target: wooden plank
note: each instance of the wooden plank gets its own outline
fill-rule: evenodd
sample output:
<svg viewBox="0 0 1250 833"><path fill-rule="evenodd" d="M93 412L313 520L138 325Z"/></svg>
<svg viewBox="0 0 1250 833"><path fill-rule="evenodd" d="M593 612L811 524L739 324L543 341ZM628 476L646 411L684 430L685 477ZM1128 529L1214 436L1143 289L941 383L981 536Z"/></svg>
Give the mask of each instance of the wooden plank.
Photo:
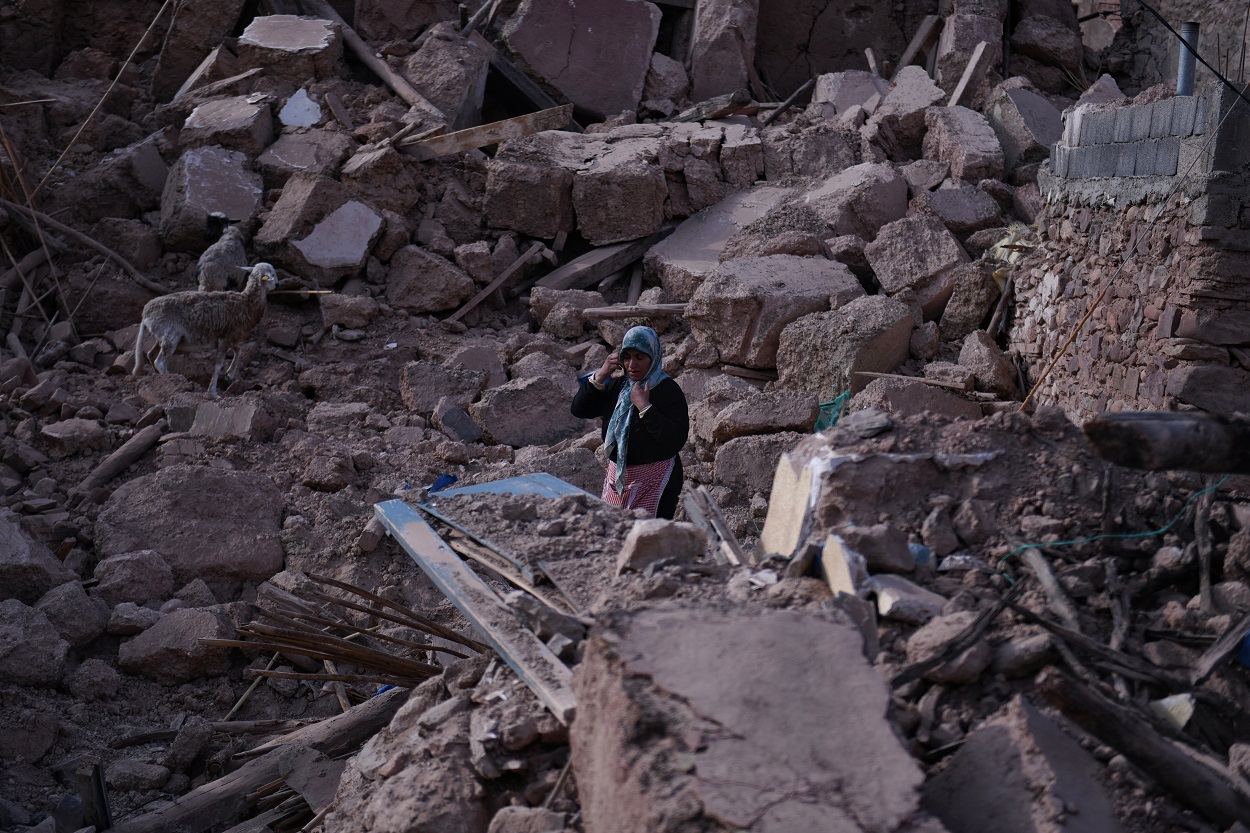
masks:
<svg viewBox="0 0 1250 833"><path fill-rule="evenodd" d="M571 121L573 105L567 104L545 110L474 127L448 134L421 139L398 142L397 146L403 153L420 161L430 160L443 156L460 153L503 141L518 139L543 131L563 128Z"/></svg>
<svg viewBox="0 0 1250 833"><path fill-rule="evenodd" d="M561 105L532 79L518 68L498 49L477 32L472 32L468 40L482 50L488 57L491 67L523 95L530 100L533 105L541 109L550 109ZM584 128L574 120L570 120L567 129L580 133Z"/></svg>
<svg viewBox="0 0 1250 833"><path fill-rule="evenodd" d="M610 307L590 308L583 310L583 317L590 320L615 319L660 316L664 317L684 314L687 305L683 303L673 303L669 304L637 305L619 305Z"/></svg>
<svg viewBox="0 0 1250 833"><path fill-rule="evenodd" d="M952 93L947 103L947 107L953 107L958 105L963 95L974 82L979 83L987 68L986 51L988 47L988 42L980 41L975 48L955 89Z"/></svg>
<svg viewBox="0 0 1250 833"><path fill-rule="evenodd" d="M1223 662L1239 649L1240 645L1250 633L1250 613L1246 613L1229 627L1220 637L1196 662L1191 672L1192 685L1198 686Z"/></svg>
<svg viewBox="0 0 1250 833"><path fill-rule="evenodd" d="M724 116L741 114L752 115L758 111L759 105L753 100L749 90L740 89L731 93L713 97L697 104L670 119L674 122L694 122L719 118Z"/></svg>
<svg viewBox="0 0 1250 833"><path fill-rule="evenodd" d="M556 718L567 725L575 714L575 699L571 689L571 671L535 635L521 627L513 613L478 576L467 567L412 507L400 500L392 500L375 504L375 512L394 537L439 589L478 630L486 640L550 710Z"/></svg>
<svg viewBox="0 0 1250 833"><path fill-rule="evenodd" d="M1115 750L1170 792L1177 799L1210 820L1217 822L1221 829L1250 819L1250 797L1230 784L1222 762L1181 747L1158 734L1148 721L1125 708L1111 702L1094 690L1052 668L1043 672L1036 681L1036 687L1064 716Z"/></svg>
<svg viewBox="0 0 1250 833"><path fill-rule="evenodd" d="M627 293L627 304L636 304L640 297L642 290L642 285L644 274L643 263L639 262L634 265L630 278L630 282Z"/></svg>
<svg viewBox="0 0 1250 833"><path fill-rule="evenodd" d="M748 556L741 547L736 537L729 528L726 520L710 494L706 486L699 486L694 493L705 516L715 530L722 543L722 550L731 564L735 565L744 564L752 567L756 566L754 557Z"/></svg>
<svg viewBox="0 0 1250 833"><path fill-rule="evenodd" d="M937 35L941 22L941 18L935 15L928 15L922 21L911 41L900 58L895 70L891 77L891 81L895 80L903 67L908 66L920 51Z"/></svg>
<svg viewBox="0 0 1250 833"><path fill-rule="evenodd" d="M874 76L880 77L882 73L874 51L871 47L864 49L869 70Z"/></svg>
<svg viewBox="0 0 1250 833"><path fill-rule="evenodd" d="M609 275L641 258L650 248L670 234L674 228L667 227L647 237L635 240L598 247L554 270L537 282L537 286L552 289L583 289L599 282Z"/></svg>
<svg viewBox="0 0 1250 833"><path fill-rule="evenodd" d="M526 263L531 256L535 254L544 246L540 243L535 243L523 254L490 283L479 292L446 320L451 321L456 321L478 305L510 278Z"/></svg>

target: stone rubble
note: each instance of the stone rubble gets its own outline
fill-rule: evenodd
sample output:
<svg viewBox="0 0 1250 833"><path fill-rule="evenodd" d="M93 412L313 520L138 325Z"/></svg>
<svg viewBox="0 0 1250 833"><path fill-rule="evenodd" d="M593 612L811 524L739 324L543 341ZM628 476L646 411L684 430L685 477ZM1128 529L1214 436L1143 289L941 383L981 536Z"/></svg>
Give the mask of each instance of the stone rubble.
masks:
<svg viewBox="0 0 1250 833"><path fill-rule="evenodd" d="M349 611L346 628L374 628L399 655L437 665L385 727L340 761L300 747L282 757L284 781L303 796L301 827L325 801L321 830L498 833L713 830L982 831L1211 829L1109 747L1062 720L1032 686L1039 670L1071 661L1028 615L1051 615L1036 583L959 655L902 684L895 675L939 652L1018 580L1017 543L1077 541L1114 529L1134 539L1046 551L1088 634L1158 668L1182 671L1250 605L1245 485L1233 480L1208 512L1215 571L1209 609L1197 591L1193 520L1156 535L1204 482L1194 474L1116 471L1093 457L1069 416L1145 406L1245 411L1244 298L1235 287L1246 214L1234 190L1173 198L1161 227L1146 227L1145 202L1098 202L1091 179L1175 176L1225 99L1170 97L1124 45L1152 37L1140 22L1095 51L1067 2L959 0L912 66L891 67L928 10L916 2L842 12L811 0L676 3L522 0L464 28L481 3L356 1L348 24L272 4L192 3L123 63L159 6L17 9L1 19L2 186L18 161L54 228L50 271L18 193L0 192L0 237L23 265L0 280L0 685L0 832L87 828L76 772L99 760L120 828L236 770L259 739L240 727L256 721L320 721L379 692L349 661L228 644L256 621L280 628L271 599L315 574L350 583L467 636L472 627L373 517L373 503L421 495L445 474L464 486L545 471L595 495L604 477L598 427L568 413L578 375L594 370L634 322L661 332L666 368L690 400L691 439L681 454L689 490L703 488L754 564L737 567L684 506L675 521L642 520L583 496L446 498L444 538L518 554L521 577L572 612L514 589L502 564L477 563L484 580L572 670L578 716L563 726L512 669L491 654L459 659L446 639L422 649L378 607ZM202 393L213 368L204 350L173 356L170 375L130 376L139 314L153 287L192 288L214 211L244 229L251 261L270 260L284 281L221 400ZM1018 404L1121 250L1142 238L1165 266L1140 266L1094 321L1094 333L1023 414ZM1213 755L1235 757L1248 681L1235 661L1195 688L1206 714L1181 734ZM410 143L567 102L578 124L418 162ZM597 247L659 240L614 273L569 289L532 285L555 267ZM740 90L754 102L736 114L688 122L678 113ZM601 319L593 309L625 303L686 305L680 314ZM989 56L956 107L945 106L980 41ZM1135 595L1128 630L1112 638L1112 610L1127 585ZM812 77L812 92L766 126L773 104ZM381 79L353 52L356 34L392 75ZM1011 277L1004 336L986 330ZM814 432L843 394L850 400L834 429ZM30 308L24 281L55 287ZM1209 174L1233 174L1223 145ZM1169 694L1133 680L1133 698ZM863 71L865 45L884 67Z"/></svg>

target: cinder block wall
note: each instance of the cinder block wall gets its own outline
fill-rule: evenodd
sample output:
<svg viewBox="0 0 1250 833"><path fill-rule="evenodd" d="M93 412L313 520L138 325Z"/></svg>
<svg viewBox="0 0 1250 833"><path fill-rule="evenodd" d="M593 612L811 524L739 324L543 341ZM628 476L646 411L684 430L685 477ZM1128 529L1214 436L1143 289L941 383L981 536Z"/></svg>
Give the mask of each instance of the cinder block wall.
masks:
<svg viewBox="0 0 1250 833"><path fill-rule="evenodd" d="M1033 383L1043 370L1105 288L1106 296L1038 391L1037 400L1060 405L1076 419L1107 411L1198 408L1217 412L1250 411L1250 105L1222 85L1210 84L1198 95L1127 106L1076 108L1065 113L1065 129L1038 181L1048 206L1038 220L1039 245L1016 269L1015 316L1009 346L1021 355Z"/></svg>

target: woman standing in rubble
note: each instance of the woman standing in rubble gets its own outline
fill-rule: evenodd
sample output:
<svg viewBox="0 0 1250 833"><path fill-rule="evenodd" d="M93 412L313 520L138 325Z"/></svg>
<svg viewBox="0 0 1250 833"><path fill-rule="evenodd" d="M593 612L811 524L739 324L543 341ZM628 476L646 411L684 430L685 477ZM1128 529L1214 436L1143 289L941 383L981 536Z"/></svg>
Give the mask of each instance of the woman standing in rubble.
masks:
<svg viewBox="0 0 1250 833"><path fill-rule="evenodd" d="M579 418L601 417L604 451L609 461L601 498L611 505L626 508L643 508L653 516L673 519L684 480L679 452L687 440L689 429L688 405L680 386L663 371L661 345L657 334L651 327L637 326L627 331L619 352L608 355L599 369L580 378L571 410Z"/></svg>

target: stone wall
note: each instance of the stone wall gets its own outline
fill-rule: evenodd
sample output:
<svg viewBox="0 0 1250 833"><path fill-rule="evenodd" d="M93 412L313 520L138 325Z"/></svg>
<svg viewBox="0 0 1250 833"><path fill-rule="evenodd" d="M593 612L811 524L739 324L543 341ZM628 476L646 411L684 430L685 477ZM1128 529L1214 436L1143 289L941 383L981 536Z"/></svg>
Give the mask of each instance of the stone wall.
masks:
<svg viewBox="0 0 1250 833"><path fill-rule="evenodd" d="M1124 66L1120 67L1125 88L1133 92L1161 83L1175 86L1180 45L1175 37L1135 0L1120 0L1125 26L1121 37L1124 41L1121 56ZM1200 24L1198 52L1215 67L1228 67L1234 81L1240 61L1241 37L1245 19L1245 4L1212 2L1208 0L1152 0L1151 5L1179 32L1184 21L1195 21ZM1199 64L1196 68L1195 78L1199 87L1215 79L1212 73Z"/></svg>
<svg viewBox="0 0 1250 833"><path fill-rule="evenodd" d="M1015 271L1016 306L1010 341L1034 382L1100 294L1107 294L1038 391L1038 401L1061 405L1073 416L1087 417L1103 411L1197 408L1218 412L1250 411L1250 192L1245 164L1250 161L1250 106L1224 87L1212 83L1197 96L1115 107L1081 107L1066 112L1064 134L1038 178L1047 206L1038 221L1038 248Z"/></svg>

